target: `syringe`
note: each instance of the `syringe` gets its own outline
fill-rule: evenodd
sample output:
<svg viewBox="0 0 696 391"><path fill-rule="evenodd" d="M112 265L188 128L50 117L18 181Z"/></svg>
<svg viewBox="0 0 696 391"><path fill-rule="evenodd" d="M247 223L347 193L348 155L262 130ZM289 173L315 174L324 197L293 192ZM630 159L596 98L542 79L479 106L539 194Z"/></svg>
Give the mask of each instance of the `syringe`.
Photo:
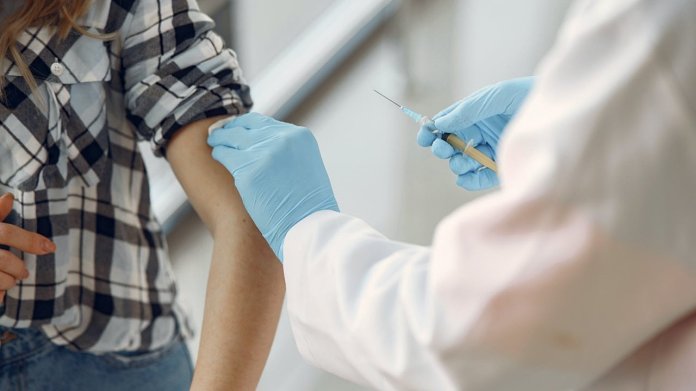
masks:
<svg viewBox="0 0 696 391"><path fill-rule="evenodd" d="M379 95L396 105L406 115L421 126L428 125L428 127L434 130L433 133L439 138L453 146L479 163L497 173L497 164L491 159L473 146L473 139L467 143L455 135L450 133L445 133L439 130L435 126L434 121L428 117L418 113L402 105L387 97L378 91L374 90Z"/></svg>

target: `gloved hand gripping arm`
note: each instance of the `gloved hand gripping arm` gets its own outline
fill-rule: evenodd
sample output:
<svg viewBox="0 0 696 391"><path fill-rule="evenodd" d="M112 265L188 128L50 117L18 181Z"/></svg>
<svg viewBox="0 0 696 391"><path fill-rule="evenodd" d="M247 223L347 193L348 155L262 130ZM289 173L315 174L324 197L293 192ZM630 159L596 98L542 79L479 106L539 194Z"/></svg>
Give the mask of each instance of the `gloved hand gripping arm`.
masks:
<svg viewBox="0 0 696 391"><path fill-rule="evenodd" d="M296 224L316 211L327 210L339 211L315 138L308 129L279 121L256 113L250 113L227 123L223 128L214 130L208 141L213 150L213 157L230 171L234 177L236 186L251 217L279 259L283 260L283 242L288 231Z"/></svg>

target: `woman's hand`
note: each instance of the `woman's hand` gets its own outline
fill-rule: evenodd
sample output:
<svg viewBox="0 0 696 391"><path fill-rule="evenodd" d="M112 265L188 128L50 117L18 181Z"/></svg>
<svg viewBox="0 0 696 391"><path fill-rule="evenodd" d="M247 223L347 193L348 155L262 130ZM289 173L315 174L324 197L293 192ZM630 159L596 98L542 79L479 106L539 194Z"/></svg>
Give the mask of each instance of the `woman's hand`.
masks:
<svg viewBox="0 0 696 391"><path fill-rule="evenodd" d="M56 247L53 242L41 235L24 230L16 226L10 224L2 223L7 217L12 210L12 205L15 198L10 194L5 194L0 197L0 245L8 246L29 253L39 255L43 255L51 253L55 251ZM29 277L29 273L23 261L9 251L0 248L0 301L4 300L5 292L15 286L18 280L22 280Z"/></svg>

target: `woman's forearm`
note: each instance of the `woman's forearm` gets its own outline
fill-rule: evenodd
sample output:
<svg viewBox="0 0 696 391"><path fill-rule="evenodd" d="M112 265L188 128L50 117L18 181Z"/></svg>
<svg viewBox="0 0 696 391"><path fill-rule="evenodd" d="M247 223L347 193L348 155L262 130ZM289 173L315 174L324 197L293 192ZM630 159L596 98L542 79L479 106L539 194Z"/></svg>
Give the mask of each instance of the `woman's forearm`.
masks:
<svg viewBox="0 0 696 391"><path fill-rule="evenodd" d="M284 284L282 267L247 213L227 170L212 159L209 148L206 143L207 127L214 119L195 123L181 130L171 142L167 151L169 160L178 178L186 191L190 201L213 235L214 239L214 252L208 283L201 341L192 390L255 390L269 352L276 329L284 294Z"/></svg>
<svg viewBox="0 0 696 391"><path fill-rule="evenodd" d="M201 343L192 390L254 390L261 375L274 335L283 300L284 288L282 267L250 220L236 222L246 229L247 233L240 236L240 227L221 227L214 233L215 241L213 259L209 276Z"/></svg>

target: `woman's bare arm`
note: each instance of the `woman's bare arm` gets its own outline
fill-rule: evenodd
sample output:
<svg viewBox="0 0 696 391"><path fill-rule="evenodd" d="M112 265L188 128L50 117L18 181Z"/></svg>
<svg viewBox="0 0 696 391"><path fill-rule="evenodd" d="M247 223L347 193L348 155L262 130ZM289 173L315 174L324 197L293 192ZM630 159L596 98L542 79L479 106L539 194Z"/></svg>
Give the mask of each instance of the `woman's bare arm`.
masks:
<svg viewBox="0 0 696 391"><path fill-rule="evenodd" d="M255 389L267 358L277 325L285 290L282 267L247 213L228 171L211 158L211 149L206 145L207 129L216 119L195 122L180 130L168 145L167 156L175 173L185 190L191 203L214 237L214 250L207 291L200 349L192 389L201 390L251 390Z"/></svg>

